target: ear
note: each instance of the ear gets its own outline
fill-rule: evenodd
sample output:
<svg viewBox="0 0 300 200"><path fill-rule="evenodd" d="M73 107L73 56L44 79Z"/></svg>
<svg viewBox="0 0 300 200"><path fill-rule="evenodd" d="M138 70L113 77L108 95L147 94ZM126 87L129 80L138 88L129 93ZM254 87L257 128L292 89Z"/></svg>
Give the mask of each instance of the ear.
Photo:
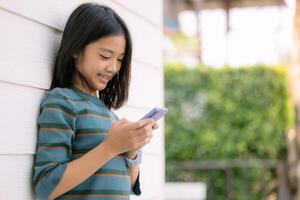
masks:
<svg viewBox="0 0 300 200"><path fill-rule="evenodd" d="M79 55L79 52L77 51L71 56L75 59L78 59Z"/></svg>
<svg viewBox="0 0 300 200"><path fill-rule="evenodd" d="M78 59L78 54L75 53L71 56L75 59Z"/></svg>

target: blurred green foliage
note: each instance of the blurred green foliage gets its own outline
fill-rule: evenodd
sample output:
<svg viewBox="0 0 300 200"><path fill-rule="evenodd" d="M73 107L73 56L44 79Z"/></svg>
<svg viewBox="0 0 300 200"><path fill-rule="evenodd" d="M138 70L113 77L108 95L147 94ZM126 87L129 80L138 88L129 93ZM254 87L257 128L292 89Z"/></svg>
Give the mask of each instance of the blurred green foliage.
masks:
<svg viewBox="0 0 300 200"><path fill-rule="evenodd" d="M283 66L258 66L235 68L226 67L220 69L201 67L190 69L180 64L174 65L165 65L165 103L169 111L166 117L165 129L166 167L167 181L181 181L202 180L207 181L206 172L195 173L187 171L175 172L168 163L175 161L228 160L233 159L273 159L284 160L286 155L286 133L293 125L293 114L291 104L288 96L287 81L287 74ZM261 181L270 182L274 179L274 172L266 172L256 169L252 170L237 170L233 172L235 179L234 190L237 195L233 199L249 199L249 194L242 195L243 179L248 176L248 191L257 198L250 199L261 199L259 191ZM216 184L218 191L215 199L222 199L222 191L225 187L224 176L219 173L216 177Z"/></svg>

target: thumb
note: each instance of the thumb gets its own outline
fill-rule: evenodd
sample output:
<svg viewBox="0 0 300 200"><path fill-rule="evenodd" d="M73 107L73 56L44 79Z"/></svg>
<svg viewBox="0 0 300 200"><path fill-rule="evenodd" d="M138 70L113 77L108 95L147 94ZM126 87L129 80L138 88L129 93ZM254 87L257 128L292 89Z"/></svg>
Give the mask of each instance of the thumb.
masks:
<svg viewBox="0 0 300 200"><path fill-rule="evenodd" d="M122 118L122 119L118 121L119 125L121 125L125 124L129 122L126 118Z"/></svg>

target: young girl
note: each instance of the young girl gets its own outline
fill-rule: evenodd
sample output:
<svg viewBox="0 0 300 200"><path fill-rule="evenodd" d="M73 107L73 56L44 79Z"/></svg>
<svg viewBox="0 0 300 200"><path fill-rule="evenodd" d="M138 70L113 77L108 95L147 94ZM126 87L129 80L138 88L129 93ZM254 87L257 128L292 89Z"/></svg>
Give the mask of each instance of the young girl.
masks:
<svg viewBox="0 0 300 200"><path fill-rule="evenodd" d="M139 149L149 142L152 136L152 130L158 128L157 123L150 119L141 120L134 123L125 119L119 120L111 110L119 108L127 101L130 78L132 53L131 37L127 27L123 20L111 9L105 6L89 3L85 3L76 8L68 20L64 30L60 48L56 58L51 86L41 103L38 121L38 137L33 179L34 188L39 199L74 199L78 200L99 199L129 199L130 194L140 195L139 180L139 166L141 159L141 153Z"/></svg>

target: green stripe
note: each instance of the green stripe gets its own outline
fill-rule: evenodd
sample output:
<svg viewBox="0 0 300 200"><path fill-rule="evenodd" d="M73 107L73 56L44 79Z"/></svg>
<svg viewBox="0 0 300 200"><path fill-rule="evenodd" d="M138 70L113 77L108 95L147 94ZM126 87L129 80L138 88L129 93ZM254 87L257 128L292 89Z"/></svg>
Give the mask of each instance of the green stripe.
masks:
<svg viewBox="0 0 300 200"><path fill-rule="evenodd" d="M79 129L75 132L78 133L95 133L99 132L104 133L106 133L110 130L98 128L87 128L85 129Z"/></svg>
<svg viewBox="0 0 300 200"><path fill-rule="evenodd" d="M36 178L33 182L33 186L36 187L40 180L43 178L47 176L51 173L51 171L47 171L44 173L42 173L38 176Z"/></svg>
<svg viewBox="0 0 300 200"><path fill-rule="evenodd" d="M79 149L73 148L72 151L73 154L77 154L86 153L91 150L97 146L97 144L92 145L90 148L83 148ZM121 155L117 155L119 156L115 156L118 157L124 157Z"/></svg>
<svg viewBox="0 0 300 200"><path fill-rule="evenodd" d="M60 164L56 161L40 161L42 162L37 162L36 161L35 166L38 167L50 164L55 163Z"/></svg>
<svg viewBox="0 0 300 200"><path fill-rule="evenodd" d="M103 194L120 195L130 195L130 192L126 191L118 190L72 190L68 192L67 191L66 195L70 194L71 195L76 195L93 194L101 194L99 195Z"/></svg>
<svg viewBox="0 0 300 200"><path fill-rule="evenodd" d="M49 147L62 146L68 149L72 148L70 146L70 145L63 143L38 143L37 146L40 147Z"/></svg>
<svg viewBox="0 0 300 200"><path fill-rule="evenodd" d="M102 117L111 118L111 115L110 115L106 113L102 113L94 111L94 110L85 109L80 111L79 110L78 115L83 114L94 114L98 115Z"/></svg>
<svg viewBox="0 0 300 200"><path fill-rule="evenodd" d="M51 123L39 123L40 128L58 128L62 129L71 130L73 131L73 129L72 129L65 124Z"/></svg>
<svg viewBox="0 0 300 200"><path fill-rule="evenodd" d="M97 146L97 144L93 146L92 146L89 148L85 148L79 149L73 148L72 151L73 154L79 154L86 153L91 150ZM118 157L120 156L115 156Z"/></svg>
<svg viewBox="0 0 300 200"><path fill-rule="evenodd" d="M129 172L128 171L124 171L112 169L102 169L100 170L96 173L106 174L110 174L125 175L129 175Z"/></svg>
<svg viewBox="0 0 300 200"><path fill-rule="evenodd" d="M50 162L52 161L44 161L40 162L36 162L35 165L37 167L43 166L51 163L54 163L54 161Z"/></svg>
<svg viewBox="0 0 300 200"><path fill-rule="evenodd" d="M57 108L73 116L74 117L76 117L76 113L72 110L69 108L59 104L49 103L50 104L46 104L42 107L45 108Z"/></svg>
<svg viewBox="0 0 300 200"><path fill-rule="evenodd" d="M93 148L89 149L73 149L72 152L74 154L80 154L85 153L91 150Z"/></svg>

